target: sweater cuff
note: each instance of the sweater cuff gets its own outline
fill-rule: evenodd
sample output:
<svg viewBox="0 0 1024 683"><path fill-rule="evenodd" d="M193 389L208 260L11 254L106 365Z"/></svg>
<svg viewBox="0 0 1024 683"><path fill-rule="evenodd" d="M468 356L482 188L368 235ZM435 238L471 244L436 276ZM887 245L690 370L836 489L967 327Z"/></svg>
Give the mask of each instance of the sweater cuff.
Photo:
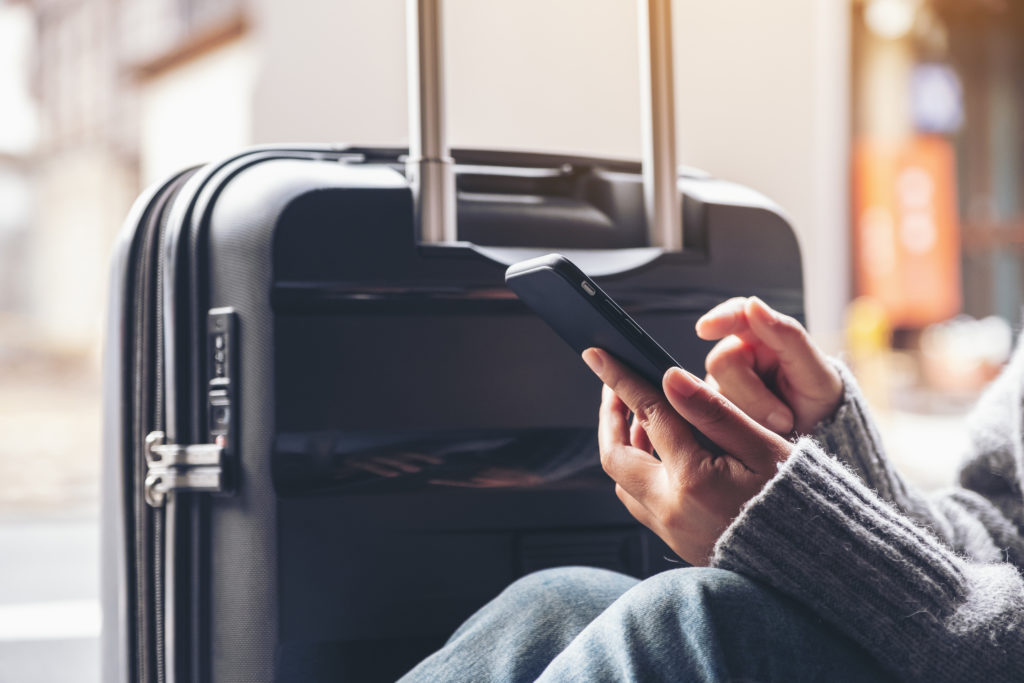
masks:
<svg viewBox="0 0 1024 683"><path fill-rule="evenodd" d="M826 452L833 454L851 469L871 488L886 500L900 500L906 493L901 479L893 473L886 459L882 442L866 402L851 371L841 361L833 360L833 365L839 373L844 387L842 400L835 413L829 418L819 423L812 432L812 436L823 446Z"/></svg>
<svg viewBox="0 0 1024 683"><path fill-rule="evenodd" d="M874 653L892 652L896 660L883 663L899 669L899 652L925 640L962 599L966 590L963 563L928 532L914 524L863 486L860 480L837 460L823 452L815 442L804 437L763 490L751 500L718 541L710 564L762 581L806 605ZM881 627L896 621L899 628Z"/></svg>
<svg viewBox="0 0 1024 683"><path fill-rule="evenodd" d="M902 679L937 682L1018 680L1024 658L1024 637L1021 625L1024 612L1024 582L1016 568L1007 563L969 563L940 543L931 533L905 517L866 488L857 476L807 438L800 440L775 477L745 507L716 544L711 565L748 576L794 598L864 648L874 658Z"/></svg>

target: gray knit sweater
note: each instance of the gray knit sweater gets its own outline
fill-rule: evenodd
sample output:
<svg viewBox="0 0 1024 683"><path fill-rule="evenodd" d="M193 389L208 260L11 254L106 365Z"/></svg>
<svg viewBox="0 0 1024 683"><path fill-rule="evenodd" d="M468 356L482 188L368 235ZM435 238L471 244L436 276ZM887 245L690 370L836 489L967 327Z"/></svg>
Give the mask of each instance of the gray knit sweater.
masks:
<svg viewBox="0 0 1024 683"><path fill-rule="evenodd" d="M846 388L838 413L796 443L793 453L759 495L752 499L718 542L711 564L757 579L797 599L866 648L884 666L902 679L925 681L1024 681L1024 452L1024 344L1003 373L983 397L971 417L972 447L960 474L961 487L925 496L903 481L886 458L863 399L847 369L839 367Z"/></svg>

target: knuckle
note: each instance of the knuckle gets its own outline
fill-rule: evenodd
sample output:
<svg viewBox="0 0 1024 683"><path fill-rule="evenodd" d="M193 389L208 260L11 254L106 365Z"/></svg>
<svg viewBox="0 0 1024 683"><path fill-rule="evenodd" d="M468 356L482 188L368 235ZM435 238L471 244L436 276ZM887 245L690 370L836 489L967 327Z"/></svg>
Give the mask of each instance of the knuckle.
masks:
<svg viewBox="0 0 1024 683"><path fill-rule="evenodd" d="M621 375L617 367L615 362L607 362L607 359L600 375L601 381L605 387L615 393L617 388L621 381Z"/></svg>
<svg viewBox="0 0 1024 683"><path fill-rule="evenodd" d="M712 307L709 311L718 314L728 311L732 311L736 307L742 304L746 297L731 297L720 302Z"/></svg>
<svg viewBox="0 0 1024 683"><path fill-rule="evenodd" d="M743 350L732 343L723 342L715 346L705 359L705 368L711 375L723 374L742 360Z"/></svg>
<svg viewBox="0 0 1024 683"><path fill-rule="evenodd" d="M705 359L705 368L707 372L713 375L721 372L725 362L725 351L721 342L709 352Z"/></svg>
<svg viewBox="0 0 1024 683"><path fill-rule="evenodd" d="M778 323L780 332L792 338L799 338L806 334L805 328L798 320L788 315L778 314Z"/></svg>
<svg viewBox="0 0 1024 683"><path fill-rule="evenodd" d="M652 397L644 397L634 408L634 416L637 423L646 431L648 431L659 423L664 413L664 408L661 401Z"/></svg>
<svg viewBox="0 0 1024 683"><path fill-rule="evenodd" d="M718 306L720 307L738 311L743 309L747 303L748 297L742 296L736 296L728 299Z"/></svg>
<svg viewBox="0 0 1024 683"><path fill-rule="evenodd" d="M709 393L703 408L703 418L705 423L709 425L717 425L728 421L732 415L733 411L733 406L725 397L717 393Z"/></svg>
<svg viewBox="0 0 1024 683"><path fill-rule="evenodd" d="M604 472L615 479L628 468L628 455L624 446L616 445L605 449L601 449L599 453L601 466Z"/></svg>
<svg viewBox="0 0 1024 683"><path fill-rule="evenodd" d="M667 506L661 508L655 515L656 521L661 528L671 529L680 526L680 517L678 512L676 506Z"/></svg>

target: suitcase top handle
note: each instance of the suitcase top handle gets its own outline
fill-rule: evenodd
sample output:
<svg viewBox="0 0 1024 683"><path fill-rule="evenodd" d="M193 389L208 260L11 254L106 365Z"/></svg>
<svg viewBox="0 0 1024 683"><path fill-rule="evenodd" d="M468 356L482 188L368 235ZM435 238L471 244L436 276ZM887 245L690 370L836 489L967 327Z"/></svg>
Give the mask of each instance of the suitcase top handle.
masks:
<svg viewBox="0 0 1024 683"><path fill-rule="evenodd" d="M420 241L428 243L453 242L457 240L454 162L450 156L445 127L441 18L442 0L407 0L407 19L410 144L407 169L412 184ZM670 251L681 251L683 242L681 202L677 184L674 106L674 86L671 30L671 0L638 0L641 87L643 99L643 164L644 200L650 245Z"/></svg>

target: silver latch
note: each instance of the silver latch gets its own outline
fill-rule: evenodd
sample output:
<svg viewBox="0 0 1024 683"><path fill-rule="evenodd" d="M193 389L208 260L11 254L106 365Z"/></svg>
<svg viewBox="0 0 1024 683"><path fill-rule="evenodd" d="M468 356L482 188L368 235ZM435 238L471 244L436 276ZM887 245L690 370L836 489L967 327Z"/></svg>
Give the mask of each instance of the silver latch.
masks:
<svg viewBox="0 0 1024 683"><path fill-rule="evenodd" d="M147 474L145 482L145 497L148 504L154 507L163 507L168 492L182 491L220 492L224 490L224 449L216 444L198 444L186 445L165 443L165 433L155 430L146 437L146 452Z"/></svg>

